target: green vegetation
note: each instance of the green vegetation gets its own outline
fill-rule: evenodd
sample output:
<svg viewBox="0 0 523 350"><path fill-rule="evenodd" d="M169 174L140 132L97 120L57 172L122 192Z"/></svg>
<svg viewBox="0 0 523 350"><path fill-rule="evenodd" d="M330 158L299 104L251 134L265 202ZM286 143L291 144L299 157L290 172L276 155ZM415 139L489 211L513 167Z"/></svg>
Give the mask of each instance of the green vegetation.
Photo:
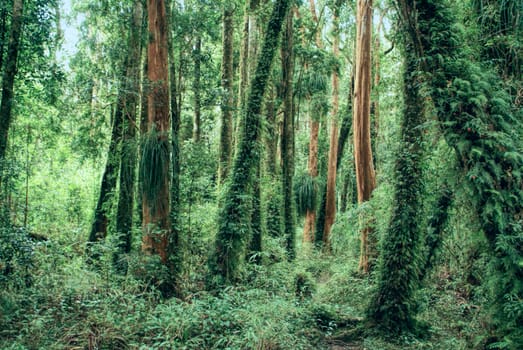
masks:
<svg viewBox="0 0 523 350"><path fill-rule="evenodd" d="M374 350L461 349L523 349L523 123L521 66L523 41L521 1L469 0L458 3L446 0L265 1L81 0L74 3L38 0L9 0L0 5L0 349L370 349ZM358 180L358 158L372 168L375 179ZM63 51L66 29L79 33L74 51ZM358 195L367 191L371 198L358 202ZM356 35L372 27L372 37ZM353 108L361 118L353 121Z"/></svg>

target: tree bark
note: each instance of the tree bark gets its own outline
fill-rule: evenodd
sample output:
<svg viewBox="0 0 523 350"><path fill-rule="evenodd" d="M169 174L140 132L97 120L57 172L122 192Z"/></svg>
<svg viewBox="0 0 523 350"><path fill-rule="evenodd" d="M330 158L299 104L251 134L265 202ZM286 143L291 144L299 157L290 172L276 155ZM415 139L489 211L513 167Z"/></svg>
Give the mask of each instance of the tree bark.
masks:
<svg viewBox="0 0 523 350"><path fill-rule="evenodd" d="M117 209L116 226L116 230L119 235L118 244L118 251L114 257L118 267L121 265L119 260L122 254L130 253L131 249L133 216L135 187L135 176L137 152L136 141L137 119L137 112L140 94L141 36L143 9L141 0L134 0L133 14L130 31L128 51L128 58L126 76L122 87L124 91L124 102L122 148L121 152L119 197Z"/></svg>
<svg viewBox="0 0 523 350"><path fill-rule="evenodd" d="M293 88L294 63L293 54L293 13L291 10L287 16L286 26L282 42L281 58L282 64L282 85L284 99L283 122L283 131L281 136L282 176L282 189L284 201L283 211L284 225L284 232L286 239L286 247L289 260L295 258L295 227L294 202L293 187L294 165L294 121Z"/></svg>
<svg viewBox="0 0 523 350"><path fill-rule="evenodd" d="M353 113L354 139L354 153L358 194L358 203L362 203L369 200L376 184L372 153L370 130L370 98L371 76L371 44L372 22L372 0L358 0L357 15L357 30L355 79ZM361 233L361 243L359 269L366 273L369 271L371 264L368 260L373 258L375 248L369 241L369 237L373 233L368 223L365 223Z"/></svg>
<svg viewBox="0 0 523 350"><path fill-rule="evenodd" d="M318 140L320 124L320 116L314 116L311 110L310 117L310 139L309 144L308 167L308 173L314 180L318 175ZM308 209L306 212L304 225L303 238L303 242L311 242L314 240L316 216L316 210L312 210ZM316 12L315 4L314 0L310 0L309 2L311 14L314 22L318 25L318 18ZM321 39L320 30L317 30L315 37L317 48L324 48Z"/></svg>
<svg viewBox="0 0 523 350"><path fill-rule="evenodd" d="M171 229L167 249L169 257L167 264L170 272L170 280L174 286L174 290L177 295L182 295L178 281L181 273L182 262L181 247L181 224L180 215L181 211L180 194L180 154L179 133L181 121L181 105L180 107L181 92L178 92L176 64L174 58L174 45L172 33L172 25L171 20L174 16L175 8L171 2L167 2L167 6L169 10L168 22L169 24L168 36L169 58L170 88L170 104L171 126L171 147L172 153L171 158L172 162L171 179L171 206L170 211Z"/></svg>
<svg viewBox="0 0 523 350"><path fill-rule="evenodd" d="M169 133L171 132L170 117L168 54L168 33L166 5L164 0L147 0L149 40L148 49L148 78L150 86L148 97L148 137L150 144L150 150L145 149L142 162L145 166L143 173L151 177L149 181L154 181L155 187L150 189L144 182L143 203L143 226L145 234L143 238L142 249L146 254L158 254L164 264L167 263L168 255L167 250L169 238L171 232L170 219L170 181L169 177L170 155Z"/></svg>
<svg viewBox="0 0 523 350"><path fill-rule="evenodd" d="M104 240L107 236L108 220L106 209L107 204L109 201L111 192L115 189L117 184L119 163L118 150L122 135L123 111L123 89L120 88L117 99L117 104L114 116L109 147L107 153L107 159L100 187L100 191L94 215L94 219L91 228L90 234L88 239L89 245L88 247L94 243ZM100 255L95 252L90 252L88 249L89 257L96 260ZM93 90L95 89L93 84Z"/></svg>
<svg viewBox="0 0 523 350"><path fill-rule="evenodd" d="M193 140L196 144L200 141L201 135L201 56L202 40L200 35L196 39L196 43L195 48L193 53L194 67L193 89L194 97L194 108L193 131Z"/></svg>
<svg viewBox="0 0 523 350"><path fill-rule="evenodd" d="M325 222L323 234L323 244L326 251L330 251L330 231L335 219L336 211L336 184L337 162L338 140L338 127L339 91L339 80L337 68L335 68L332 74L332 99L331 122L330 140L328 162L327 188L326 193L325 216ZM339 58L339 10L340 2L337 1L333 10L333 54L335 58Z"/></svg>
<svg viewBox="0 0 523 350"><path fill-rule="evenodd" d="M274 5L273 10L268 23L263 46L250 87L250 91L242 121L242 135L234 161L231 182L224 194L224 205L219 216L216 243L215 259L211 269L222 277L225 282L231 282L237 279L246 238L250 237L250 209L252 205L250 198L251 189L256 166L260 160L259 144L258 140L261 130L261 108L263 101L263 97L275 53L277 49L277 41L284 19L289 7L290 0L278 0Z"/></svg>
<svg viewBox="0 0 523 350"><path fill-rule="evenodd" d="M221 123L219 153L219 162L218 181L222 185L228 175L231 160L232 142L232 119L234 107L234 100L233 85L234 81L233 60L233 48L234 26L233 22L234 8L228 5L224 5L223 18L223 24L222 45L223 51L221 73L221 85L223 90L223 94L221 108L222 112L221 117Z"/></svg>
<svg viewBox="0 0 523 350"><path fill-rule="evenodd" d="M7 9L3 5L0 14L0 72L2 72L3 64L4 52L5 38L7 31Z"/></svg>
<svg viewBox="0 0 523 350"><path fill-rule="evenodd" d="M13 0L13 6L10 33L7 54L8 60L4 72L2 82L2 93L0 105L0 161L4 161L8 142L8 133L12 120L12 108L14 100L14 83L17 70L18 57L19 53L20 37L23 25L22 21L24 1L22 0Z"/></svg>
<svg viewBox="0 0 523 350"><path fill-rule="evenodd" d="M314 179L318 176L318 144L319 128L320 122L311 116L310 121L310 139L309 146L308 167L308 171L310 176ZM314 237L316 216L316 210L307 209L305 219L303 235L303 242L312 242Z"/></svg>

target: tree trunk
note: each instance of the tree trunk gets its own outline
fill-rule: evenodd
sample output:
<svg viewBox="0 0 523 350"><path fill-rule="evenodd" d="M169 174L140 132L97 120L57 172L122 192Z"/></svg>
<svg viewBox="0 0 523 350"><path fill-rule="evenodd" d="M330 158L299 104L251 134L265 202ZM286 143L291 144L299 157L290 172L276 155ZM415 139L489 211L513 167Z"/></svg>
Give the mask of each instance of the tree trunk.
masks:
<svg viewBox="0 0 523 350"><path fill-rule="evenodd" d="M320 122L311 116L310 121L311 128L310 133L309 151L308 162L308 171L310 176L314 179L318 176L318 144L319 128ZM314 237L316 216L316 210L307 209L305 219L303 235L303 242L312 242Z"/></svg>
<svg viewBox="0 0 523 350"><path fill-rule="evenodd" d="M170 154L169 133L171 133L170 114L168 56L168 32L166 6L164 0L147 0L149 40L148 49L148 78L150 87L148 98L148 126L145 145L142 158L143 198L143 226L145 234L143 238L142 249L146 254L158 254L164 264L167 263L168 255L167 250L169 238L171 232L170 219L170 190L169 186Z"/></svg>
<svg viewBox="0 0 523 350"><path fill-rule="evenodd" d="M221 83L223 95L221 107L222 111L221 118L220 143L219 148L219 163L218 180L219 184L223 184L228 175L231 160L232 140L232 119L234 107L234 100L233 85L234 81L233 60L233 48L234 26L233 21L234 11L234 7L228 5L224 5L223 20L222 46L223 50L221 74Z"/></svg>
<svg viewBox="0 0 523 350"><path fill-rule="evenodd" d="M2 72L3 64L4 52L5 38L7 31L7 9L3 6L2 6L0 14L0 73Z"/></svg>
<svg viewBox="0 0 523 350"><path fill-rule="evenodd" d="M171 158L172 162L171 179L171 206L170 210L171 232L169 237L167 249L169 257L167 264L170 272L170 277L171 281L174 286L174 292L180 296L182 292L178 283L182 265L181 242L180 234L181 228L180 212L181 214L180 193L180 156L179 133L181 120L180 93L178 91L176 66L174 58L174 46L172 34L172 24L170 20L173 16L175 8L171 2L167 2L170 15L168 18L169 28L168 34L169 56L170 90L171 139L171 144L172 154Z"/></svg>
<svg viewBox="0 0 523 350"><path fill-rule="evenodd" d="M330 250L330 231L335 219L336 211L336 184L337 162L338 140L338 124L337 120L338 116L339 100L339 79L337 70L335 69L332 74L332 97L331 124L328 166L327 184L325 210L325 222L323 234L323 244L326 251ZM335 58L339 58L339 9L340 3L337 1L333 10L333 54Z"/></svg>
<svg viewBox="0 0 523 350"><path fill-rule="evenodd" d="M310 112L310 139L309 144L308 167L308 173L314 180L318 175L318 140L321 116L315 116ZM314 240L316 216L316 210L307 209L305 217L303 236L303 242L311 242ZM311 15L316 25L318 25L318 18L316 12L315 4L314 0L309 1ZM318 48L323 48L319 27L315 36L316 44Z"/></svg>
<svg viewBox="0 0 523 350"><path fill-rule="evenodd" d="M397 334L406 331L413 331L415 327L414 312L415 305L414 292L417 288L419 272L417 259L418 255L420 231L418 214L421 207L421 200L420 196L423 190L423 184L421 162L422 150L422 132L419 127L424 120L423 103L420 97L415 72L417 59L414 53L407 50L404 77L404 115L401 130L401 143L395 167L394 204L391 220L384 240L382 252L382 265L379 272L378 289L371 302L368 314L373 323L393 334Z"/></svg>
<svg viewBox="0 0 523 350"><path fill-rule="evenodd" d="M201 56L202 40L200 35L196 39L196 43L195 48L193 53L194 67L193 94L194 92L194 108L193 131L193 139L195 143L199 143L201 136L201 90L200 86L201 78Z"/></svg>
<svg viewBox="0 0 523 350"><path fill-rule="evenodd" d="M376 184L372 153L370 131L370 98L371 76L371 50L372 14L372 0L358 0L357 17L357 30L355 79L353 113L354 119L353 123L354 127L354 153L358 194L358 203L362 203L369 200ZM369 271L371 264L369 260L374 258L375 245L370 243L369 236L373 234L369 223L365 223L361 233L361 244L359 268L365 273Z"/></svg>
<svg viewBox="0 0 523 350"><path fill-rule="evenodd" d="M295 227L294 202L293 187L294 165L294 132L293 87L294 64L293 53L293 12L291 11L287 16L286 27L282 41L281 59L282 63L282 87L284 100L283 121L283 129L281 137L282 175L282 190L284 202L283 210L284 226L284 232L286 239L286 248L289 259L294 259L295 255Z"/></svg>
<svg viewBox="0 0 523 350"><path fill-rule="evenodd" d="M12 121L12 108L14 100L14 83L17 70L18 57L19 51L20 37L23 23L22 19L23 13L23 0L13 0L13 6L11 22L11 29L9 39L7 55L8 58L4 72L2 82L2 93L0 105L0 161L4 161L7 147L8 132Z"/></svg>
<svg viewBox="0 0 523 350"><path fill-rule="evenodd" d="M108 225L107 208L107 203L109 202L111 192L115 190L117 182L119 163L118 150L122 135L123 111L123 90L121 87L117 99L117 105L115 110L110 142L107 154L107 158L105 167L101 182L99 195L94 215L94 218L88 240L89 246L106 238ZM95 252L87 251L92 259L96 259L100 256Z"/></svg>
<svg viewBox="0 0 523 350"><path fill-rule="evenodd" d="M122 87L124 91L124 101L122 149L121 153L119 197L117 209L116 226L116 231L119 235L118 240L118 251L115 255L115 259L116 263L125 269L119 262L121 254L125 254L131 251L133 217L135 186L135 178L137 151L136 145L137 111L140 93L141 33L143 13L142 2L139 0L135 0L129 38L128 57L126 76Z"/></svg>
<svg viewBox="0 0 523 350"><path fill-rule="evenodd" d="M250 85L250 91L242 121L242 135L234 161L231 182L224 194L224 205L218 220L218 231L216 241L215 261L211 268L227 282L231 282L237 279L246 238L250 237L250 209L252 205L248 195L252 186L252 182L257 165L260 159L259 144L258 140L261 130L261 108L263 101L263 97L275 53L277 49L277 41L284 19L289 7L290 0L278 0L274 5L272 13L268 23L263 46L257 65L255 74Z"/></svg>

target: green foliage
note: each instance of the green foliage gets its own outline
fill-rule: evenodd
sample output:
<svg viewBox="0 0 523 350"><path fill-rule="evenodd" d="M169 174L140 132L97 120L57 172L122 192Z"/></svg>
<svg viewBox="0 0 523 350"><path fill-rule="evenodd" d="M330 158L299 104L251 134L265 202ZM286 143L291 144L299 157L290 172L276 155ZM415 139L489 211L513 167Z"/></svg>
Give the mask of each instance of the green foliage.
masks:
<svg viewBox="0 0 523 350"><path fill-rule="evenodd" d="M522 112L514 108L511 98L500 83L499 78L479 64L472 62L463 53L462 40L463 36L451 9L445 1L417 1L417 29L409 33L419 33L419 37L415 36L410 39L420 54L420 72L425 78L426 89L431 95L447 143L455 149L468 188L472 196L482 228L490 244L492 255L492 267L490 277L495 285L493 308L496 318L495 324L511 349L521 347L522 335L513 325L523 323L522 312L513 312L511 300L523 298L523 288L520 284L522 253L521 215L523 199L522 178L519 171L523 166L522 158L517 155L521 147L516 143Z"/></svg>
<svg viewBox="0 0 523 350"><path fill-rule="evenodd" d="M308 210L312 211L316 210L317 205L318 189L317 178L312 178L308 173L304 173L295 177L294 184L295 189L294 189L296 204L297 213L302 216L306 214Z"/></svg>
<svg viewBox="0 0 523 350"><path fill-rule="evenodd" d="M169 180L169 167L165 165L169 164L171 153L171 145L167 136L153 129L144 136L142 144L142 154L140 160L140 180L144 189L143 194L147 199L152 213L165 212L165 208L160 208L156 207L156 199L161 195L160 191L165 188L165 182Z"/></svg>

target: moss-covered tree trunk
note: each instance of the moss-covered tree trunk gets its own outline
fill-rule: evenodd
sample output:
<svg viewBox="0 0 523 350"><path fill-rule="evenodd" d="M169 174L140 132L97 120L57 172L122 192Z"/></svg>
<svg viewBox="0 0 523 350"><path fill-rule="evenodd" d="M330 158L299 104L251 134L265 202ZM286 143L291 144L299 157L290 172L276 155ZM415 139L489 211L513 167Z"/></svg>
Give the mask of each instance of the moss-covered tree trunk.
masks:
<svg viewBox="0 0 523 350"><path fill-rule="evenodd" d="M514 102L514 98L504 89L499 77L483 65L472 62L463 47L465 41L452 7L444 0L398 1L407 35L406 42L413 47L420 66L418 76L423 78L434 105L446 142L455 150L462 172L463 182L478 214L478 218L491 248L490 282L493 287L491 302L498 338L515 349L523 347L523 316L521 304L514 301L523 299L523 286L521 282L523 274L523 239L521 214L523 210L523 177L519 169L523 169L523 156L520 150L521 110ZM513 5L517 2L507 1Z"/></svg>
<svg viewBox="0 0 523 350"><path fill-rule="evenodd" d="M293 13L291 10L287 16L286 25L282 41L281 57L282 65L283 113L283 126L281 138L282 181L283 205L284 232L286 243L286 248L289 260L294 258L296 254L295 249L295 220L293 188L294 166L294 114L293 91L294 62L293 55Z"/></svg>
<svg viewBox="0 0 523 350"><path fill-rule="evenodd" d="M124 84L122 87L124 90L124 110L122 124L123 129L120 168L120 183L116 222L116 231L119 236L118 241L118 251L114 258L118 262L121 254L129 253L131 251L132 233L136 170L137 148L136 134L137 126L137 112L140 94L141 43L141 33L143 14L142 2L139 0L135 0L131 24L128 48L128 59Z"/></svg>
<svg viewBox="0 0 523 350"><path fill-rule="evenodd" d="M234 108L234 96L233 87L234 81L233 58L233 49L234 27L233 21L234 13L234 7L225 3L223 13L223 21L222 46L223 52L222 56L221 79L222 92L223 94L221 108L222 112L221 117L220 142L219 149L219 160L218 181L222 185L228 175L230 166L232 153L232 120Z"/></svg>
<svg viewBox="0 0 523 350"><path fill-rule="evenodd" d="M8 59L6 63L2 80L2 94L0 104L0 161L4 161L8 142L8 133L12 120L12 109L14 101L14 85L17 68L21 33L23 24L23 8L24 4L23 0L13 0L13 6L11 20L11 26L7 51L7 55Z"/></svg>
<svg viewBox="0 0 523 350"><path fill-rule="evenodd" d="M354 153L357 185L358 191L358 203L360 204L369 200L376 185L371 143L370 95L371 83L371 44L372 22L372 0L358 0L357 12L356 55L353 113L354 141ZM374 241L370 237L373 233L369 223L363 223L360 236L361 243L359 267L361 271L368 272L370 268L375 249L371 242Z"/></svg>
<svg viewBox="0 0 523 350"><path fill-rule="evenodd" d="M417 59L412 46L408 45L405 50L405 70L403 74L404 84L404 106L400 145L395 166L394 203L391 219L383 243L382 247L377 290L371 301L368 311L368 317L375 326L393 334L412 331L415 327L414 313L415 307L414 293L418 287L419 265L419 244L420 232L418 214L421 210L421 199L423 184L421 163L422 149L422 131L419 127L423 122L423 104L419 94L419 82L415 74L417 67Z"/></svg>
<svg viewBox="0 0 523 350"><path fill-rule="evenodd" d="M265 33L264 43L258 61L255 73L250 85L245 111L242 115L242 122L241 135L234 161L231 176L231 181L224 193L223 207L218 219L218 230L216 241L215 256L212 263L211 270L218 274L227 282L233 281L239 277L241 259L244 254L245 240L250 237L250 210L252 206L252 181L260 158L259 137L261 130L261 108L263 101L263 97L275 53L277 49L278 38L284 19L289 7L290 0L278 0L274 5Z"/></svg>
<svg viewBox="0 0 523 350"><path fill-rule="evenodd" d="M148 78L149 82L148 99L148 125L142 157L142 180L143 190L142 201L144 235L141 249L148 254L158 254L163 263L167 263L168 257L167 247L171 231L170 214L170 153L171 148L169 136L171 132L170 115L168 52L168 33L166 5L164 0L147 0L148 24L149 37L148 48Z"/></svg>

